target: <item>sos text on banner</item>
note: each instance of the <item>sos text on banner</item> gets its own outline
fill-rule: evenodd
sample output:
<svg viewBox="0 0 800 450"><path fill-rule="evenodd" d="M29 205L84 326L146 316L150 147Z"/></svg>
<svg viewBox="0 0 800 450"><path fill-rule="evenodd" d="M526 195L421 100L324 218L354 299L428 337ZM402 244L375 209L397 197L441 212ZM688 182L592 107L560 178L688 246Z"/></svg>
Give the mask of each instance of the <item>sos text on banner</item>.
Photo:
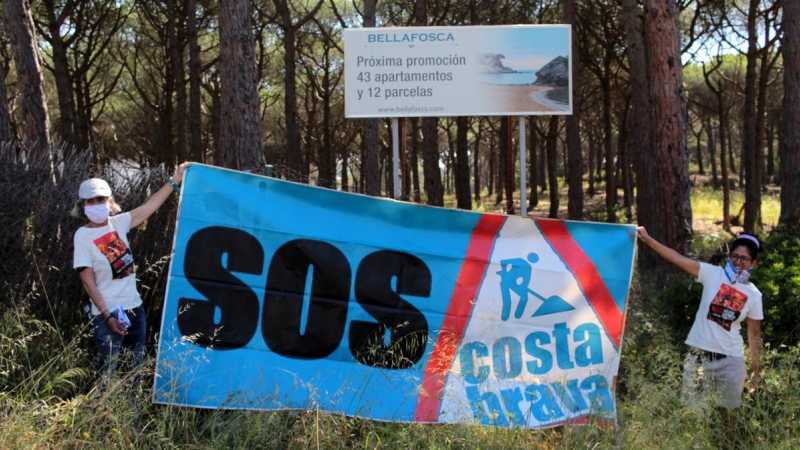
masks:
<svg viewBox="0 0 800 450"><path fill-rule="evenodd" d="M182 192L158 351L154 402L206 408L259 409L316 409L383 421L479 423L493 426L533 428L616 418L614 387L619 364L627 298L633 267L635 235L634 226L532 219L429 207L335 191L195 163L188 170Z"/></svg>

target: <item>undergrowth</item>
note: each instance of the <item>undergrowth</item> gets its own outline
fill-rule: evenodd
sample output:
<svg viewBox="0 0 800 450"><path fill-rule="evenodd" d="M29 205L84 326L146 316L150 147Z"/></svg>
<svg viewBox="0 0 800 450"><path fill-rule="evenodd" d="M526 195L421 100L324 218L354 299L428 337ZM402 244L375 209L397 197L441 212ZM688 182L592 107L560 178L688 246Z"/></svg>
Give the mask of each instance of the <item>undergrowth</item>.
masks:
<svg viewBox="0 0 800 450"><path fill-rule="evenodd" d="M504 429L470 425L384 423L315 410L285 411L209 410L156 404L151 402L154 358L150 357L138 374L121 374L105 388L93 385L81 339L63 343L57 330L43 322L24 318L23 314L4 313L0 331L0 366L3 388L0 398L0 448L236 448L337 449L363 448L490 449L524 448L541 449L572 448L795 448L800 445L800 366L800 347L784 345L776 349L768 345L763 352L762 389L756 396L746 396L744 404L731 418L703 405L687 406L680 400L681 344L684 334L662 319L660 310L652 307L653 293L638 280L632 293L617 389L618 424L612 430L594 426L569 426L543 430ZM137 386L132 381L139 374L147 381ZM655 293L675 296L674 289ZM689 290L681 296L695 296Z"/></svg>

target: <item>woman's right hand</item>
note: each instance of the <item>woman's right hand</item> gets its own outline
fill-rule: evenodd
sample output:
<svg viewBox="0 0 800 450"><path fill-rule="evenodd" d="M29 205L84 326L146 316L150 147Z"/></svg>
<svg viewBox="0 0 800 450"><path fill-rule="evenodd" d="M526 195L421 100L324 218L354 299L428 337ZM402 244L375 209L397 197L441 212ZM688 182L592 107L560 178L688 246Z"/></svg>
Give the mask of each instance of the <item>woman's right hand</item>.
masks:
<svg viewBox="0 0 800 450"><path fill-rule="evenodd" d="M119 335L126 335L126 330L119 322L113 314L105 323L106 323L110 330L112 332Z"/></svg>

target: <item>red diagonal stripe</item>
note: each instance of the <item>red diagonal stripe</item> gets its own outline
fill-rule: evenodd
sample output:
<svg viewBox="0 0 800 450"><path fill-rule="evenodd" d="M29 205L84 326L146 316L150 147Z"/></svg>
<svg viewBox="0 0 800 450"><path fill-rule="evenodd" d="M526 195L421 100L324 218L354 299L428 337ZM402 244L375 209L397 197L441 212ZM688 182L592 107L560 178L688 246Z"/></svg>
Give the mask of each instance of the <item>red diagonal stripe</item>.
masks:
<svg viewBox="0 0 800 450"><path fill-rule="evenodd" d="M451 367L457 350L460 346L463 335L474 305L477 293L486 271L497 234L505 221L505 216L485 214L480 219L473 231L467 250L444 320L429 361L424 371L421 391L418 396L415 418L417 422L433 422L437 420L447 375Z"/></svg>
<svg viewBox="0 0 800 450"><path fill-rule="evenodd" d="M564 222L556 220L536 219L537 224L547 240L555 251L565 263L575 277L581 289L588 300L615 346L619 348L623 322L623 315L591 259L585 254L583 250L572 238Z"/></svg>

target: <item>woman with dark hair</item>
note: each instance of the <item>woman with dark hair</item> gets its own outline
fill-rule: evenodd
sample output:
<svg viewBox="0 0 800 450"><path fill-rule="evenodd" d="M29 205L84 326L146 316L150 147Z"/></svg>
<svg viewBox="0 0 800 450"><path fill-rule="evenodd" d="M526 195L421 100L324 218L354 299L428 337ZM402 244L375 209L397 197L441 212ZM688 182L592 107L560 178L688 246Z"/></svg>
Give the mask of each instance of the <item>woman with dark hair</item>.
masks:
<svg viewBox="0 0 800 450"><path fill-rule="evenodd" d="M756 263L761 244L757 237L743 232L732 242L729 257L724 268L693 260L651 238L644 227L637 227L639 239L662 257L695 278L704 286L699 308L686 341L689 351L684 364L683 384L684 392L691 400L697 400L700 389L713 395L717 405L727 408L735 408L741 405L746 372L740 324L746 319L749 345L753 368L750 378L750 391L754 393L758 389L760 378L760 357L761 335L760 326L763 319L762 293L748 280Z"/></svg>
<svg viewBox="0 0 800 450"><path fill-rule="evenodd" d="M136 368L143 360L145 349L146 325L145 311L137 289L133 254L129 246L127 232L144 222L160 207L173 191L179 191L184 172L189 163L181 164L171 178L142 205L128 212L118 214L121 210L113 198L111 189L107 182L96 177L82 182L77 193L79 198L72 212L73 216L87 220L86 224L79 228L74 235L74 256L73 267L77 270L83 286L91 301L90 313L94 334L93 340L98 360L97 364L98 374L105 380L115 372L120 351L124 348L131 351L129 365Z"/></svg>

